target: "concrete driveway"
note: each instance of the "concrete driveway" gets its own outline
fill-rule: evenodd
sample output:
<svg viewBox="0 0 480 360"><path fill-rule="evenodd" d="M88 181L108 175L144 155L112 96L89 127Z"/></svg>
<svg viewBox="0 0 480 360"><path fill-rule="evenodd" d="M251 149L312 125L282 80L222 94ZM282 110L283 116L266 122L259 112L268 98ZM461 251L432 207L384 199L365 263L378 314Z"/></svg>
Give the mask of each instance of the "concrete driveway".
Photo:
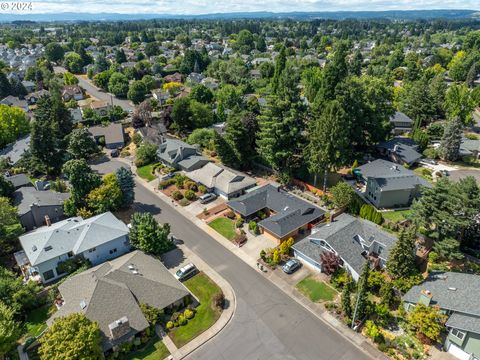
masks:
<svg viewBox="0 0 480 360"><path fill-rule="evenodd" d="M449 179L453 181L458 181L469 176L473 176L477 181L478 182L480 182L480 169L462 169L460 170L450 171L449 176L450 174Z"/></svg>

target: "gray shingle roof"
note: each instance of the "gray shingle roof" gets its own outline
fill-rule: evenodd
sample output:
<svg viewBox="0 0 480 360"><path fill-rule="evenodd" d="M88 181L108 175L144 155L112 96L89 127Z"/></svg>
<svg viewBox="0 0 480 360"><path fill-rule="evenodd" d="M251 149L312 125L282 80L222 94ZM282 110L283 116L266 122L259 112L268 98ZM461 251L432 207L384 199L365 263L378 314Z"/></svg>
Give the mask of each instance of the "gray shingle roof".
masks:
<svg viewBox="0 0 480 360"><path fill-rule="evenodd" d="M392 153L399 159L405 163L412 164L416 162L423 157L417 150L418 146L412 139L403 137L396 137L392 139L378 144L377 148L386 150L388 152Z"/></svg>
<svg viewBox="0 0 480 360"><path fill-rule="evenodd" d="M402 166L386 160L378 159L361 166L356 169L356 171L360 172L363 178L368 179L375 179L382 191L387 191L403 189L410 189L419 186L431 187L431 184L422 178L416 175L413 171L409 170Z"/></svg>
<svg viewBox="0 0 480 360"><path fill-rule="evenodd" d="M24 174L16 174L18 175L14 175L6 177L6 179L12 183L16 189L21 187L28 186L33 186L33 185L29 178Z"/></svg>
<svg viewBox="0 0 480 360"><path fill-rule="evenodd" d="M293 245L293 248L312 259L320 263L320 254L326 250L320 246L320 241L323 240L347 263L358 273L360 273L366 258L362 254L364 251L377 253L381 258L386 259L397 238L382 230L372 222L345 214L341 214L332 222L314 229L313 233L308 237ZM380 245L383 250L378 254ZM363 245L361 240L363 238Z"/></svg>
<svg viewBox="0 0 480 360"><path fill-rule="evenodd" d="M462 330L476 333L480 335L480 317L476 316L458 313L453 313L448 320L446 324L447 327L451 327Z"/></svg>
<svg viewBox="0 0 480 360"><path fill-rule="evenodd" d="M258 224L278 236L282 237L302 226L315 220L323 216L325 212L321 209L282 190L269 184L252 191L234 200L228 202L228 206L245 217L253 214L260 210L267 208L273 210L276 214L259 222Z"/></svg>
<svg viewBox="0 0 480 360"><path fill-rule="evenodd" d="M194 168L196 163L204 163L208 162L208 159L198 154L197 148L182 141L174 139L167 139L161 144L160 144L157 152L157 156L163 161L169 164L175 165L179 165L186 169Z"/></svg>
<svg viewBox="0 0 480 360"><path fill-rule="evenodd" d="M253 186L257 182L253 178L223 166L209 162L209 163L198 169L187 173L187 176L193 180L202 184L209 188L216 188L226 194L231 194L240 190Z"/></svg>
<svg viewBox="0 0 480 360"><path fill-rule="evenodd" d="M70 193L62 193L50 191L39 191L32 187L21 187L14 192L13 197L13 202L15 206L17 206L19 215L23 215L27 213L31 210L31 206L35 204L40 207L45 206L62 206L65 200L69 199Z"/></svg>
<svg viewBox="0 0 480 360"><path fill-rule="evenodd" d="M399 123L406 123L413 124L413 120L407 116L407 115L402 112L396 111L394 115L390 118L390 122L394 123L394 124L398 122Z"/></svg>
<svg viewBox="0 0 480 360"><path fill-rule="evenodd" d="M123 129L122 124L112 123L105 127L103 126L94 126L87 129L94 137L98 137L103 136L105 137L105 144L109 144L124 143L124 133Z"/></svg>
<svg viewBox="0 0 480 360"><path fill-rule="evenodd" d="M138 305L144 303L157 308L162 309L182 299L189 294L188 290L178 281L170 273L160 261L139 251L134 251L111 261L90 269L67 280L59 286L59 290L64 300L64 305L47 321L50 325L54 319L78 312L83 312L88 319L98 322L103 336L103 349L107 350L117 343L121 342L123 338L127 338L149 326ZM116 340L111 339L108 325L123 317L127 317L132 331L126 336ZM80 305L83 301L86 306L82 309ZM134 267L136 274L128 267Z"/></svg>
<svg viewBox="0 0 480 360"><path fill-rule="evenodd" d="M422 290L426 290L430 291L432 298L431 304L440 306L441 308L472 315L480 316L480 276L471 274L452 272L433 271L423 283L413 287L404 295L403 300L412 303L417 303Z"/></svg>
<svg viewBox="0 0 480 360"><path fill-rule="evenodd" d="M0 158L8 158L11 164L16 164L20 159L24 152L29 149L30 139L30 135L29 135L22 138L20 138L14 143L9 145L0 151Z"/></svg>
<svg viewBox="0 0 480 360"><path fill-rule="evenodd" d="M129 231L127 226L110 212L107 212L85 220L80 217L71 218L55 223L50 226L45 226L37 229L24 235L19 238L21 244L29 260L31 265L37 265L51 259L67 253L71 251L76 254L118 238L122 236L128 235Z"/></svg>

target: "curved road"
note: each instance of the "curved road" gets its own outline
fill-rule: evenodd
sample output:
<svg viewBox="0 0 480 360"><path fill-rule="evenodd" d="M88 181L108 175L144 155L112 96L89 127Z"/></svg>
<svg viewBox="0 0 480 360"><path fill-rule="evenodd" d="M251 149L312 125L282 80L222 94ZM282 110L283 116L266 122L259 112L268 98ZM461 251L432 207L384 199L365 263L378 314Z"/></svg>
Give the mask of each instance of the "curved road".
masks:
<svg viewBox="0 0 480 360"><path fill-rule="evenodd" d="M370 358L287 295L211 237L173 209L137 181L136 194L136 204L145 210L153 213L159 221L171 223L172 232L230 283L236 294L237 308L232 321L215 337L189 356L188 359L223 360L265 359L346 360L366 360ZM108 161L91 167L102 173L113 171L124 164L118 161Z"/></svg>

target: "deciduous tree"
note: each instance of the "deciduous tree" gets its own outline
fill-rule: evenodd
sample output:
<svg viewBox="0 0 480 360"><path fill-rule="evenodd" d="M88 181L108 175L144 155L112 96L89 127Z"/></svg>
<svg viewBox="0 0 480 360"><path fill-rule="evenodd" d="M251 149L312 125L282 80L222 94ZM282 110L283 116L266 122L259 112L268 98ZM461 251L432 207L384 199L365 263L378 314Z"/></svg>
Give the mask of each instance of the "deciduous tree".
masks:
<svg viewBox="0 0 480 360"><path fill-rule="evenodd" d="M133 213L131 220L131 227L129 236L130 242L134 247L143 251L156 255L160 255L174 248L175 246L169 237L170 231L170 227L168 223L161 225L157 222L151 213Z"/></svg>
<svg viewBox="0 0 480 360"><path fill-rule="evenodd" d="M438 307L424 305L424 304L419 303L408 313L407 318L408 323L413 327L416 332L423 335L431 341L437 341L440 337L441 332L444 328L444 324L447 318L446 315L443 315Z"/></svg>
<svg viewBox="0 0 480 360"><path fill-rule="evenodd" d="M78 159L88 159L92 155L98 152L98 148L93 138L86 128L79 128L73 130L68 136L68 142L67 151L73 158Z"/></svg>
<svg viewBox="0 0 480 360"><path fill-rule="evenodd" d="M4 303L0 302L0 356L4 356L10 352L16 346L16 342L21 335L22 332L20 324L15 320L15 312Z"/></svg>

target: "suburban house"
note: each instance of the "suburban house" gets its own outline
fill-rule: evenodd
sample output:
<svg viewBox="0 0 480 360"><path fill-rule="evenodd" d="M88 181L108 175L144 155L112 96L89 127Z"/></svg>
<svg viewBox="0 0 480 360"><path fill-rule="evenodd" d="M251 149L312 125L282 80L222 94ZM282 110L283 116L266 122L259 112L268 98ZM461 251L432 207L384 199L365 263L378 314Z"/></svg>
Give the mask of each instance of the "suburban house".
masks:
<svg viewBox="0 0 480 360"><path fill-rule="evenodd" d="M104 139L105 147L109 149L115 149L122 148L125 144L124 136L124 132L122 124L111 123L107 126L94 126L87 129L94 138L97 143L100 143L100 139L102 138Z"/></svg>
<svg viewBox="0 0 480 360"><path fill-rule="evenodd" d="M168 91L164 91L161 89L155 89L151 91L152 95L152 97L158 101L160 106L165 105L167 101L171 97L169 92Z"/></svg>
<svg viewBox="0 0 480 360"><path fill-rule="evenodd" d="M32 186L19 187L13 194L13 203L17 208L20 222L25 229L29 230L46 225L46 219L52 223L61 220L63 217L63 207L64 201L68 199L70 195L69 193L62 193L50 191L39 191Z"/></svg>
<svg viewBox="0 0 480 360"><path fill-rule="evenodd" d="M385 157L391 161L402 165L406 165L410 166L415 164L422 158L422 154L418 153L418 146L415 141L409 138L405 137L395 137L393 139L379 143L376 147L377 150L380 155Z"/></svg>
<svg viewBox="0 0 480 360"><path fill-rule="evenodd" d="M17 141L11 144L7 145L4 149L0 150L0 158L5 158L11 165L15 165L20 159L24 152L29 149L30 139L30 134L21 138L17 139Z"/></svg>
<svg viewBox="0 0 480 360"><path fill-rule="evenodd" d="M336 254L343 262L343 267L349 271L355 281L357 281L361 273L363 265L368 258L373 262L374 267L381 269L385 267L389 252L397 240L396 237L386 232L372 222L343 213L337 216L327 223L318 225L317 227L313 228L310 236L293 245L294 256L309 266L317 270L322 271L321 254L328 251Z"/></svg>
<svg viewBox="0 0 480 360"><path fill-rule="evenodd" d="M480 140L464 138L462 138L462 142L460 146L460 155L463 156L471 156L477 159L480 157Z"/></svg>
<svg viewBox="0 0 480 360"><path fill-rule="evenodd" d="M101 116L105 116L111 108L111 104L106 101L93 101L86 107L92 109L97 115Z"/></svg>
<svg viewBox="0 0 480 360"><path fill-rule="evenodd" d="M160 145L163 141L167 133L167 129L163 122L156 122L149 125L145 125L145 126L136 130L141 136L143 140L151 144Z"/></svg>
<svg viewBox="0 0 480 360"><path fill-rule="evenodd" d="M33 185L30 179L24 174L15 174L17 175L8 176L4 178L9 181L13 184L15 189L18 189L22 187L33 187Z"/></svg>
<svg viewBox="0 0 480 360"><path fill-rule="evenodd" d="M92 265L97 265L126 253L130 251L130 244L128 238L129 229L123 222L118 220L111 212L107 212L87 219L79 217L70 218L53 224L49 222L44 226L19 237L25 255L28 260L28 264L22 267L22 272L28 277L38 275L39 280L46 284L64 275L59 268L59 264L76 256L82 257L90 261Z"/></svg>
<svg viewBox="0 0 480 360"><path fill-rule="evenodd" d="M71 108L67 110L70 112L70 113L72 120L73 123L75 124L83 121L83 118L82 113L80 108Z"/></svg>
<svg viewBox="0 0 480 360"><path fill-rule="evenodd" d="M29 109L27 101L25 100L20 99L11 95L9 95L1 100L0 103L1 104L14 107L18 107L27 112Z"/></svg>
<svg viewBox="0 0 480 360"><path fill-rule="evenodd" d="M208 190L228 200L229 199L243 195L247 189L254 187L257 181L253 178L224 166L223 166L210 162L200 168L186 173L188 177L196 182L203 184Z"/></svg>
<svg viewBox="0 0 480 360"><path fill-rule="evenodd" d="M354 174L358 177L358 182L353 184L356 191L363 197L377 208L396 208L407 207L411 204L413 200L421 195L422 187L431 187L431 184L411 171L400 165L386 160L378 159L354 169Z"/></svg>
<svg viewBox="0 0 480 360"><path fill-rule="evenodd" d="M30 93L34 91L36 87L36 83L28 80L22 80L21 83L27 92Z"/></svg>
<svg viewBox="0 0 480 360"><path fill-rule="evenodd" d="M448 333L443 347L450 353L456 357L463 360L475 360L480 358L480 305L479 301L480 285L480 277L477 275L453 272L432 271L424 282L411 288L403 297L404 306L407 311L413 308L419 303L429 306L438 306L448 317L446 325Z"/></svg>
<svg viewBox="0 0 480 360"><path fill-rule="evenodd" d="M134 251L118 258L104 263L72 277L61 284L58 288L61 298L57 303L59 308L46 323L50 326L56 318L68 316L73 313L82 313L89 319L98 323L102 337L102 350L106 352L118 350L120 344L128 341L132 341L135 336L145 330L149 325L139 306L142 303L161 310L168 308L187 305L191 301L192 297L186 287L173 276L159 260L140 251Z"/></svg>
<svg viewBox="0 0 480 360"><path fill-rule="evenodd" d="M390 122L393 127L392 132L393 134L397 135L406 133L411 131L412 129L413 124L413 120L407 116L407 115L402 112L396 111L394 115L390 118Z"/></svg>
<svg viewBox="0 0 480 360"><path fill-rule="evenodd" d="M50 94L48 90L43 89L35 92L33 92L31 93L26 96L25 95L25 99L28 103L28 104L32 105L36 104L39 99L43 96L47 96Z"/></svg>
<svg viewBox="0 0 480 360"><path fill-rule="evenodd" d="M78 85L67 85L63 87L62 95L62 99L65 101L75 100L78 101L84 99L84 94L82 88Z"/></svg>
<svg viewBox="0 0 480 360"><path fill-rule="evenodd" d="M268 184L254 189L242 196L228 202L227 206L237 214L247 221L260 218L259 211L268 216L258 222L259 229L278 243L295 236L304 233L323 218L325 212L316 206L284 191L278 186Z"/></svg>
<svg viewBox="0 0 480 360"><path fill-rule="evenodd" d="M166 165L180 170L189 171L195 170L207 164L210 160L199 154L199 151L196 146L190 145L182 141L174 139L165 139L165 141L159 145L157 152L158 158Z"/></svg>

